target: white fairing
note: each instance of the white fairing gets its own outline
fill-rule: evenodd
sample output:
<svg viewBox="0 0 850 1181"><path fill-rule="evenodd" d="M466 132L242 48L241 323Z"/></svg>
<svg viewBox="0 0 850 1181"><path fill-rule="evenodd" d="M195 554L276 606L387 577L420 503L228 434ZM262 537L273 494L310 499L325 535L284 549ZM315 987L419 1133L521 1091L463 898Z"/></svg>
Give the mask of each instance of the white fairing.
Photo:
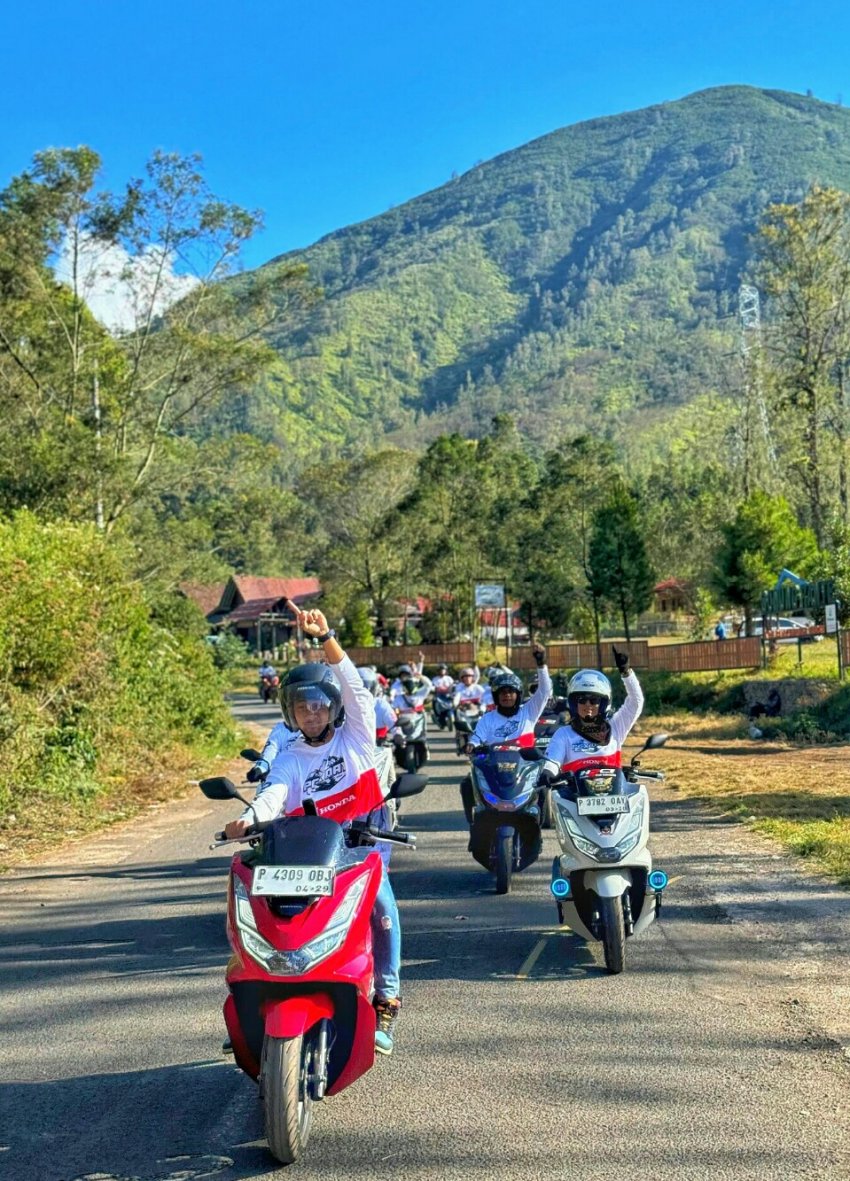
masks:
<svg viewBox="0 0 850 1181"><path fill-rule="evenodd" d="M553 792L553 800L557 835L562 852L559 860L560 876L575 883L574 875L581 875L582 886L602 898L619 898L632 886L634 869L648 875L652 869L652 860L647 844L649 832L649 797L643 785L629 798L629 811L620 815L611 823L609 832L602 831L590 816L579 815L577 802ZM576 933L588 940L595 938L582 920L570 894L561 904L565 921ZM634 934L638 934L654 920L656 909L655 894L648 889L643 907L634 924ZM605 852L630 841L635 835L636 839L630 849L614 861L604 862ZM578 839L589 842L604 855L602 860L579 846Z"/></svg>

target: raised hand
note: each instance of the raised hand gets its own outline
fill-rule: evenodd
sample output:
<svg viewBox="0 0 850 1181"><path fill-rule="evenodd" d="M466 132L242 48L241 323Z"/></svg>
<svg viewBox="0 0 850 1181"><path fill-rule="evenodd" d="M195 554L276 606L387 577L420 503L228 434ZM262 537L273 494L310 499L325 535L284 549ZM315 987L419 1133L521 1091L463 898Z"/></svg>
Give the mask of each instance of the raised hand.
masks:
<svg viewBox="0 0 850 1181"><path fill-rule="evenodd" d="M622 676L628 675L630 671L630 658L627 652L620 651L617 647L612 645L612 651L617 668Z"/></svg>
<svg viewBox="0 0 850 1181"><path fill-rule="evenodd" d="M313 637L324 635L330 630L327 619L322 611L315 608L307 610L302 610L288 599L286 604L293 613L300 629L305 635Z"/></svg>

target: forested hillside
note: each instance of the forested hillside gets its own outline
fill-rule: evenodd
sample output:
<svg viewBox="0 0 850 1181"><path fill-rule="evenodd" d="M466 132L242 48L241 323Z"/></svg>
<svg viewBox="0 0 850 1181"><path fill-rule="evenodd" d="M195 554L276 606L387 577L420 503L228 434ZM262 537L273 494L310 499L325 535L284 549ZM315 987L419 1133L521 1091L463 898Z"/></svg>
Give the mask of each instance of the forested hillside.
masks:
<svg viewBox="0 0 850 1181"><path fill-rule="evenodd" d="M680 434L728 427L728 411L716 401L739 394L736 312L739 282L750 261L750 237L768 203L798 201L813 182L850 190L850 112L800 95L735 86L701 92L679 101L567 127L478 166L445 185L367 222L337 231L301 253L275 260L240 284L304 261L325 299L277 326L268 338L281 358L264 380L260 398L232 400L206 427L242 429L291 448L291 459L374 444L378 436L417 449L443 430L482 435L495 412L512 411L525 434L549 442L593 429L643 452L663 452Z"/></svg>

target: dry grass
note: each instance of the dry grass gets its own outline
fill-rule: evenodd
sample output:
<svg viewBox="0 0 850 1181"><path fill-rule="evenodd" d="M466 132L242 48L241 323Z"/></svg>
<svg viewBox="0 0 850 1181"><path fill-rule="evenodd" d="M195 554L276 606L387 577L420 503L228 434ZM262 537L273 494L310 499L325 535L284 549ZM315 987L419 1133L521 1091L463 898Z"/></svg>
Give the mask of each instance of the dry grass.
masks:
<svg viewBox="0 0 850 1181"><path fill-rule="evenodd" d="M665 730L672 736L669 744L646 764L665 769L668 786L690 798L700 799L773 837L795 853L810 858L844 885L850 885L850 779L847 744L804 746L748 739L744 719L713 715L694 716L680 714L670 717L654 717L643 724L642 733Z"/></svg>

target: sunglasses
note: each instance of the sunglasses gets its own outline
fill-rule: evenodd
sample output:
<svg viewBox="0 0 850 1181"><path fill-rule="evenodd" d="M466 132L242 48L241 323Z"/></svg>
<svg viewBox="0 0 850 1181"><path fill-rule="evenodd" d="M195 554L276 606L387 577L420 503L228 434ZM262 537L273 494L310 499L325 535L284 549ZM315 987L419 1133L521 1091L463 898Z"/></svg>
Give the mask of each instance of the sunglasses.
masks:
<svg viewBox="0 0 850 1181"><path fill-rule="evenodd" d="M576 697L577 704L593 704L597 706L601 704L601 698L597 695L583 694Z"/></svg>

